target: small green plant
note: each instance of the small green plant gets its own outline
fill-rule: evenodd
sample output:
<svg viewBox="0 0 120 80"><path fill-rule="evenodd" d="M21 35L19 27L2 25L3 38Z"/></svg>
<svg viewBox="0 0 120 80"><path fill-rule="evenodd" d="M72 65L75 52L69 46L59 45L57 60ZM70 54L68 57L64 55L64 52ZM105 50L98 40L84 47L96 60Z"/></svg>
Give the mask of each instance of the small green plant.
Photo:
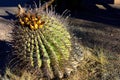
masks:
<svg viewBox="0 0 120 80"><path fill-rule="evenodd" d="M18 17L17 25L13 31L13 51L12 55L13 55L9 63L10 65L11 71L17 74L17 75L21 75L24 70L30 71L33 74L37 73L35 74L39 75L39 78L46 78L47 80L55 78L62 78L66 75L69 75L73 69L72 62L71 58L70 60L71 50L71 37L66 27L68 26L68 24L65 19L61 16L56 15L53 11L48 10L47 6L48 7L54 0L52 0L47 3L39 8L31 9L25 9L20 6L20 5L18 6L19 10L17 17ZM46 8L46 12L45 10Z"/></svg>

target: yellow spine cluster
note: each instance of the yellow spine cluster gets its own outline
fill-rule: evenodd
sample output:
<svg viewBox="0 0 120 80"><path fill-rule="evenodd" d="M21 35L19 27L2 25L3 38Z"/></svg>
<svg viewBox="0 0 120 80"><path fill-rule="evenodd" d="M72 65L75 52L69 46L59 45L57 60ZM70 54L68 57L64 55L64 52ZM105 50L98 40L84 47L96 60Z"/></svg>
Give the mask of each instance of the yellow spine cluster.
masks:
<svg viewBox="0 0 120 80"><path fill-rule="evenodd" d="M28 27L32 30L36 30L37 29L42 28L45 22L41 20L41 17L35 14L34 14L27 12L25 13L21 16L19 16L19 22L23 27L27 26Z"/></svg>

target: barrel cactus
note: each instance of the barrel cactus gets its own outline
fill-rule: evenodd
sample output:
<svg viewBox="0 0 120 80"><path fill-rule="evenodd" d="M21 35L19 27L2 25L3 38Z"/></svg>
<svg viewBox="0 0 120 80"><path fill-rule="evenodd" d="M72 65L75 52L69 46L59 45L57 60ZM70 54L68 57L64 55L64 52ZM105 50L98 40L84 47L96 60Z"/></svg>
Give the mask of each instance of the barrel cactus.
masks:
<svg viewBox="0 0 120 80"><path fill-rule="evenodd" d="M58 79L65 77L65 75L69 75L70 73L73 69L75 65L73 64L72 64L71 51L72 50L71 45L72 47L71 37L69 32L66 27L68 26L68 23L66 22L66 18L63 18L63 17L56 14L51 10L47 10L49 9L45 7L47 7L54 1L52 0L47 3L39 8L31 9L26 9L21 7L20 5L18 6L19 10L18 14L17 15L18 19L16 25L14 26L18 26L13 30L13 49L12 58L9 63L10 63L11 70L15 70L18 74L19 71L22 72L22 70L26 70L40 73L39 76L41 78L47 78L47 80L56 78L60 78Z"/></svg>

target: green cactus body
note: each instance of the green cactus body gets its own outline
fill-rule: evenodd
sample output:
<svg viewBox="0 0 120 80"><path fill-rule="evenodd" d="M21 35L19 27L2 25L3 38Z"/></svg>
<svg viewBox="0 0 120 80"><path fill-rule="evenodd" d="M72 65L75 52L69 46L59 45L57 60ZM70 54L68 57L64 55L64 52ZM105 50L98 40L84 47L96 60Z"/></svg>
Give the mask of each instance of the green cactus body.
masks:
<svg viewBox="0 0 120 80"><path fill-rule="evenodd" d="M31 67L39 69L40 73L44 76L42 77L48 77L46 78L52 79L56 77L58 78L62 78L63 77L65 73L67 73L65 69L70 66L70 61L69 59L71 51L71 38L69 33L66 28L67 24L65 20L66 19L62 19L61 16L56 15L51 11L47 12L45 11L41 11L36 14L37 15L41 17L41 21L42 21L46 22L42 25L42 28L35 29L31 29L28 25L23 25L19 24L19 26L14 28L16 29L13 30L13 40L14 50L13 55L15 56L10 62L10 66L11 64L14 70L16 68L14 67L19 67L21 69L26 67L27 70L27 67ZM32 24L31 22L30 24Z"/></svg>

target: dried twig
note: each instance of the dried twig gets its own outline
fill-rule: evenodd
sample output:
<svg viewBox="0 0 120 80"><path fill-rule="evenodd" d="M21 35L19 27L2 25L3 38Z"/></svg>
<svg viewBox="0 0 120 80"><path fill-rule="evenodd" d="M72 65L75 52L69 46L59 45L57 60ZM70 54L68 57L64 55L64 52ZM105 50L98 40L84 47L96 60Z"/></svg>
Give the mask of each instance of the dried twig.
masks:
<svg viewBox="0 0 120 80"><path fill-rule="evenodd" d="M25 10L20 6L22 5L18 4L18 12L17 16L19 16L23 14L24 12L25 14Z"/></svg>
<svg viewBox="0 0 120 80"><path fill-rule="evenodd" d="M42 5L43 6L39 9L42 10L43 10L49 7L54 1L55 0L51 0Z"/></svg>

